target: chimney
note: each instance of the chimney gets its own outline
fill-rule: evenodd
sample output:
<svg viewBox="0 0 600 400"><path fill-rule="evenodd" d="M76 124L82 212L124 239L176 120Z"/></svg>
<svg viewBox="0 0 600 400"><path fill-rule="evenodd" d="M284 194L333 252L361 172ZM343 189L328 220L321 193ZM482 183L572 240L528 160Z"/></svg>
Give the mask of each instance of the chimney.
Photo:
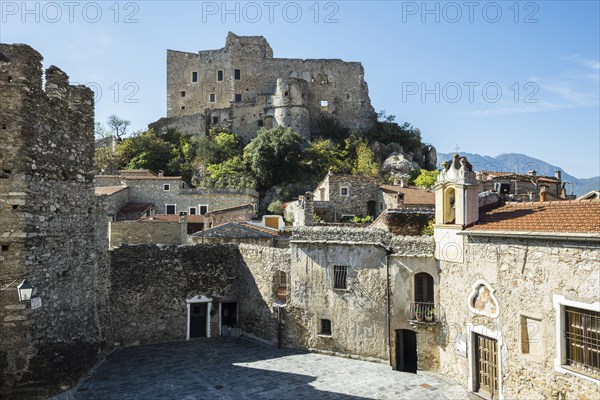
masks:
<svg viewBox="0 0 600 400"><path fill-rule="evenodd" d="M399 209L403 209L405 208L404 199L404 193L398 192L395 197L396 197L396 208Z"/></svg>
<svg viewBox="0 0 600 400"><path fill-rule="evenodd" d="M540 189L540 202L545 202L546 200L546 191L547 187L548 186L542 185Z"/></svg>
<svg viewBox="0 0 600 400"><path fill-rule="evenodd" d="M158 177L164 177L164 172L163 170L159 170L158 173Z"/></svg>
<svg viewBox="0 0 600 400"><path fill-rule="evenodd" d="M561 170L556 170L555 173L555 177L558 181L562 181L562 177Z"/></svg>
<svg viewBox="0 0 600 400"><path fill-rule="evenodd" d="M407 187L408 187L408 182L406 178L402 177L400 180L400 186L404 188Z"/></svg>

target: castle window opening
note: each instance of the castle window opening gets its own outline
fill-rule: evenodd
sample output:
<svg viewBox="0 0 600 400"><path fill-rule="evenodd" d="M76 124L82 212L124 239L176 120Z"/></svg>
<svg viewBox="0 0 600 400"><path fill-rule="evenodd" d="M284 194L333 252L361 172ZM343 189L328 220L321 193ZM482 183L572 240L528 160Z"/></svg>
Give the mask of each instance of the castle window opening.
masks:
<svg viewBox="0 0 600 400"><path fill-rule="evenodd" d="M166 214L170 215L175 214L176 214L176 204L167 204L165 205L166 209Z"/></svg>
<svg viewBox="0 0 600 400"><path fill-rule="evenodd" d="M7 125L6 124L2 124L2 130L6 130L7 129Z"/></svg>
<svg viewBox="0 0 600 400"><path fill-rule="evenodd" d="M224 79L224 77L223 70L218 70L217 73L217 81L223 81Z"/></svg>
<svg viewBox="0 0 600 400"><path fill-rule="evenodd" d="M18 205L14 204L12 206L12 210L17 210L18 209Z"/></svg>
<svg viewBox="0 0 600 400"><path fill-rule="evenodd" d="M264 123L262 119L259 119L257 122L258 127L263 127L264 125Z"/></svg>
<svg viewBox="0 0 600 400"><path fill-rule="evenodd" d="M339 289L346 290L347 288L347 273L348 267L346 266L335 265L334 268L334 283L333 288L335 289Z"/></svg>
<svg viewBox="0 0 600 400"><path fill-rule="evenodd" d="M193 84L194 82L198 82L198 73L197 71L193 71L192 74L192 80Z"/></svg>
<svg viewBox="0 0 600 400"><path fill-rule="evenodd" d="M332 335L331 322L331 320L329 319L321 319L320 324L320 330L319 334L321 335L330 336Z"/></svg>
<svg viewBox="0 0 600 400"><path fill-rule="evenodd" d="M180 95L182 96L180 97L185 97L186 96L186 92L185 91L181 91Z"/></svg>
<svg viewBox="0 0 600 400"><path fill-rule="evenodd" d="M234 72L234 79L237 80L241 80L241 70L239 69L235 69Z"/></svg>
<svg viewBox="0 0 600 400"><path fill-rule="evenodd" d="M209 94L209 102L213 103L216 102L216 95L214 93L210 93L212 94Z"/></svg>
<svg viewBox="0 0 600 400"><path fill-rule="evenodd" d="M181 110L184 110L186 107L185 106L181 106Z"/></svg>
<svg viewBox="0 0 600 400"><path fill-rule="evenodd" d="M241 94L235 94L234 96L234 100L237 104L238 103L242 101L242 97Z"/></svg>
<svg viewBox="0 0 600 400"><path fill-rule="evenodd" d="M163 186L163 190L166 191L170 191L170 184L164 184Z"/></svg>
<svg viewBox="0 0 600 400"><path fill-rule="evenodd" d="M1 249L3 253L8 251L9 249L9 244L3 244L2 246L1 244Z"/></svg>

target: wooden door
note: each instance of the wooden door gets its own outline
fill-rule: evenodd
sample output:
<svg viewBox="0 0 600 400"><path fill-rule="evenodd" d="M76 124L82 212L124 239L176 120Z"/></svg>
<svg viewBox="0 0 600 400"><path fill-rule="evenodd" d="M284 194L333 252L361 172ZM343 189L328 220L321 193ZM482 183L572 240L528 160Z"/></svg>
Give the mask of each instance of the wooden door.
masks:
<svg viewBox="0 0 600 400"><path fill-rule="evenodd" d="M406 372L417 373L417 343L416 332L405 329L398 329L396 332L396 370Z"/></svg>
<svg viewBox="0 0 600 400"><path fill-rule="evenodd" d="M499 392L498 369L498 350L497 341L488 337L481 335L475 335L476 357L476 383L475 392L481 392L493 399L497 398Z"/></svg>

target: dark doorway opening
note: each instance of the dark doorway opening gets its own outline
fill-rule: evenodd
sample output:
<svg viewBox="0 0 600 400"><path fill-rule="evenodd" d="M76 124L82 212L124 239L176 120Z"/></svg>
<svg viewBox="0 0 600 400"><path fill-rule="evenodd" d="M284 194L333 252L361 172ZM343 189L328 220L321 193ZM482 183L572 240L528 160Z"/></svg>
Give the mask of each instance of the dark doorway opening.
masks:
<svg viewBox="0 0 600 400"><path fill-rule="evenodd" d="M221 303L221 327L237 328L237 303L233 302L228 303Z"/></svg>
<svg viewBox="0 0 600 400"><path fill-rule="evenodd" d="M206 327L207 323L207 303L190 303L190 338L203 337L207 337Z"/></svg>
<svg viewBox="0 0 600 400"><path fill-rule="evenodd" d="M368 216L370 216L374 219L376 218L377 212L377 202L372 200L367 202L367 212Z"/></svg>
<svg viewBox="0 0 600 400"><path fill-rule="evenodd" d="M417 373L417 345L416 332L408 329L398 329L396 332L396 370L404 372Z"/></svg>

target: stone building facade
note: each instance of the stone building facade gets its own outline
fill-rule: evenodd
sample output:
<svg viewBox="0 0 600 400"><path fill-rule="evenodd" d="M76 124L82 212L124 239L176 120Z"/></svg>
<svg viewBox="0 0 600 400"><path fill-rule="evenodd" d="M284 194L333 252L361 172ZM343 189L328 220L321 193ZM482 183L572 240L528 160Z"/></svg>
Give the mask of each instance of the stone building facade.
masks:
<svg viewBox="0 0 600 400"><path fill-rule="evenodd" d="M29 46L0 44L0 90L2 97L0 104L0 169L4 172L0 184L0 318L2 325L0 339L0 393L11 396L17 392L26 397L43 396L46 392L68 386L97 362L108 340L108 265L106 249L106 230L102 213L96 208L93 179L94 104L92 91L86 87L69 85L68 76L54 65L45 70L45 88L42 87L42 56ZM32 302L19 302L16 286L26 279L33 287Z"/></svg>
<svg viewBox="0 0 600 400"><path fill-rule="evenodd" d="M436 186L436 255L441 273L439 292L441 305L447 314L442 326L445 335L440 337L440 372L477 393L495 398L559 399L572 398L589 399L598 398L600 379L600 346L597 333L600 326L599 276L600 241L600 200L507 203L486 212L479 212L477 195L480 188L466 159L457 157L442 170Z"/></svg>
<svg viewBox="0 0 600 400"><path fill-rule="evenodd" d="M378 179L372 177L357 175L351 175L335 174L329 173L312 193L314 198L314 212L323 220L329 222L337 222L341 220L345 217L362 216L371 216L374 218L379 214L381 209L380 202L380 195L378 185Z"/></svg>
<svg viewBox="0 0 600 400"><path fill-rule="evenodd" d="M274 127L281 126L294 128L308 139L311 132L318 132L319 122L324 118L333 118L347 129L370 129L376 121L376 115L370 102L367 85L364 79L364 69L360 63L331 59L286 59L273 57L273 51L265 38L261 36L239 36L230 32L226 39L225 47L217 50L206 50L193 53L167 50L167 117L149 126L158 132L174 127L184 133L203 134L212 126L222 124L230 126L232 130L247 140L253 138L260 127Z"/></svg>

